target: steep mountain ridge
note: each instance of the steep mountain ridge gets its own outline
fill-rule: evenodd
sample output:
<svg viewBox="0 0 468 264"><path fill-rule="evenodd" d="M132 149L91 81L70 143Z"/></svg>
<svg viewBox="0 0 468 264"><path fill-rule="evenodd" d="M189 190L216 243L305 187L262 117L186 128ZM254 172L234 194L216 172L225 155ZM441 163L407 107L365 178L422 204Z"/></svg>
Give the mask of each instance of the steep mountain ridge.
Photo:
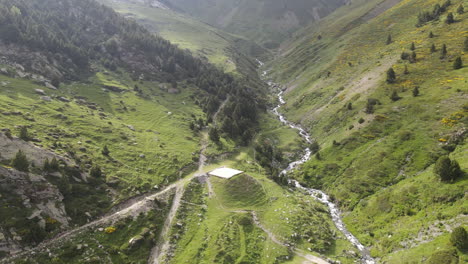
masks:
<svg viewBox="0 0 468 264"><path fill-rule="evenodd" d="M459 6L466 6L466 1L414 1L354 1L321 21L297 32L294 38L283 45L280 57L270 65L273 69L271 76L283 84L287 103L283 111L288 118L303 125L318 142L317 155L296 172L296 179L311 187L323 189L332 194L343 209L350 210L344 221L353 233L366 245L371 247L372 255L387 263L422 262L433 254L436 260L436 248L451 249L447 241L451 230L458 225L466 226L466 199L467 179L465 174L452 183L443 182L434 171L435 162L446 155L459 163L463 171L467 169L465 140L467 120L466 97L467 68L454 65L458 59L466 63L467 15ZM437 10L438 18L422 23L419 13L432 12ZM432 233L433 223L452 223ZM466 253L460 251L454 253L461 262L466 261ZM453 23L450 19L451 13L455 18Z"/></svg>

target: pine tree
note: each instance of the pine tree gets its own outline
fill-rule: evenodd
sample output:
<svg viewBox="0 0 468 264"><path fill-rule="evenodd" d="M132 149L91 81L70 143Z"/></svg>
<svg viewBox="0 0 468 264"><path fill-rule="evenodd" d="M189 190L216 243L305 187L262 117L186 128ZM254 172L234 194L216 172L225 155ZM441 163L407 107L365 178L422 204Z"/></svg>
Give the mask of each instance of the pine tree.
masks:
<svg viewBox="0 0 468 264"><path fill-rule="evenodd" d="M414 97L415 97L419 96L420 92L419 93L419 88L416 86L413 90L412 92Z"/></svg>
<svg viewBox="0 0 468 264"><path fill-rule="evenodd" d="M453 67L456 70L461 69L463 66L462 58L459 55L459 58L458 56L454 62Z"/></svg>
<svg viewBox="0 0 468 264"><path fill-rule="evenodd" d="M410 54L409 54L406 52L402 52L401 57L402 60L408 60L410 58Z"/></svg>
<svg viewBox="0 0 468 264"><path fill-rule="evenodd" d="M50 161L50 171L53 172L58 171L60 167L59 164L58 159L57 161L56 157L52 157L54 158Z"/></svg>
<svg viewBox="0 0 468 264"><path fill-rule="evenodd" d="M105 156L109 156L110 152L110 150L109 150L107 145L105 145L102 151L102 154Z"/></svg>
<svg viewBox="0 0 468 264"><path fill-rule="evenodd" d="M387 83L392 84L396 82L396 74L394 70L392 69L394 68L390 68L387 72Z"/></svg>
<svg viewBox="0 0 468 264"><path fill-rule="evenodd" d="M409 70L407 65L405 65L404 73L405 75L409 74Z"/></svg>
<svg viewBox="0 0 468 264"><path fill-rule="evenodd" d="M212 142L218 143L220 142L220 138L219 133L217 128L210 128L209 133L210 140L214 141Z"/></svg>
<svg viewBox="0 0 468 264"><path fill-rule="evenodd" d="M43 165L43 171L45 172L49 172L50 170L50 163L48 158L46 158Z"/></svg>
<svg viewBox="0 0 468 264"><path fill-rule="evenodd" d="M429 38L434 38L434 35L432 31L429 33Z"/></svg>
<svg viewBox="0 0 468 264"><path fill-rule="evenodd" d="M468 37L466 37L464 41L464 51L467 51L468 53Z"/></svg>
<svg viewBox="0 0 468 264"><path fill-rule="evenodd" d="M441 180L441 181L445 182L452 181L462 176L463 172L460 167L459 163L455 160L452 161L446 154L445 156L441 156L437 161L435 165L434 170L435 174L439 176Z"/></svg>
<svg viewBox="0 0 468 264"><path fill-rule="evenodd" d="M410 62L411 63L415 63L417 60L417 55L415 51L413 51L411 55Z"/></svg>
<svg viewBox="0 0 468 264"><path fill-rule="evenodd" d="M456 228L452 231L450 238L450 242L461 251L465 251L468 250L468 234L464 227L461 226Z"/></svg>
<svg viewBox="0 0 468 264"><path fill-rule="evenodd" d="M392 43L393 42L392 38L393 37L389 34L387 38L386 44L388 45Z"/></svg>
<svg viewBox="0 0 468 264"><path fill-rule="evenodd" d="M11 163L11 166L16 169L20 171L27 172L29 171L29 162L25 154L20 150L16 153L16 154Z"/></svg>
<svg viewBox="0 0 468 264"><path fill-rule="evenodd" d="M6 130L4 133L4 134L8 139L12 139L13 138L10 130Z"/></svg>
<svg viewBox="0 0 468 264"><path fill-rule="evenodd" d="M446 58L447 54L447 49L446 44L443 44L441 51L441 55L440 58L442 59Z"/></svg>
<svg viewBox="0 0 468 264"><path fill-rule="evenodd" d="M436 163L434 169L435 174L439 176L442 182L443 181L450 181L451 179L450 171L451 161L449 157L447 156L443 156L439 158Z"/></svg>
<svg viewBox="0 0 468 264"><path fill-rule="evenodd" d="M391 100L395 102L396 101L400 100L402 98L398 95L397 91L393 91L390 97Z"/></svg>
<svg viewBox="0 0 468 264"><path fill-rule="evenodd" d="M432 44L430 50L431 53L435 53L437 50L435 44Z"/></svg>
<svg viewBox="0 0 468 264"><path fill-rule="evenodd" d="M368 102L367 102L365 110L365 113L369 114L373 114L374 112L374 105L373 105Z"/></svg>
<svg viewBox="0 0 468 264"><path fill-rule="evenodd" d="M22 126L20 130L19 138L25 141L31 140L30 139L27 127L26 126Z"/></svg>
<svg viewBox="0 0 468 264"><path fill-rule="evenodd" d="M464 14L464 8L462 4L461 3L457 9L457 13L460 14Z"/></svg>
<svg viewBox="0 0 468 264"><path fill-rule="evenodd" d="M410 48L410 50L414 51L416 49L415 44L416 43L412 42Z"/></svg>
<svg viewBox="0 0 468 264"><path fill-rule="evenodd" d="M451 24L455 22L454 16L452 12L451 12L449 13L448 14L446 20L446 22L447 24Z"/></svg>
<svg viewBox="0 0 468 264"><path fill-rule="evenodd" d="M347 108L348 110L352 110L353 108L351 101L349 104L348 102Z"/></svg>
<svg viewBox="0 0 468 264"><path fill-rule="evenodd" d="M95 178L100 178L102 176L102 172L101 168L97 165L95 165L91 168L90 172L90 176L94 177Z"/></svg>

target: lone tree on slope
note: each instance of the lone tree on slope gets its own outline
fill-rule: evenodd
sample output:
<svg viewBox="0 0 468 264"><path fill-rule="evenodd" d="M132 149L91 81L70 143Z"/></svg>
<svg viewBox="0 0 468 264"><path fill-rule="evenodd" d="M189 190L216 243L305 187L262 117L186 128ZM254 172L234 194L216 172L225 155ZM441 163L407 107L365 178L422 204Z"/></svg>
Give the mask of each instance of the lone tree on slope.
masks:
<svg viewBox="0 0 468 264"><path fill-rule="evenodd" d="M453 68L456 70L461 69L463 66L463 62L461 57L459 57L461 56L457 57L455 61L454 60Z"/></svg>
<svg viewBox="0 0 468 264"><path fill-rule="evenodd" d="M390 68L387 72L387 83L392 84L396 82L396 74L394 70L392 69L394 68Z"/></svg>
<svg viewBox="0 0 468 264"><path fill-rule="evenodd" d="M440 58L442 59L446 58L447 54L447 48L446 44L443 44L441 51L441 55Z"/></svg>
<svg viewBox="0 0 468 264"><path fill-rule="evenodd" d="M12 167L20 171L27 172L29 171L29 162L25 154L20 150L16 153L16 154L11 163Z"/></svg>
<svg viewBox="0 0 468 264"><path fill-rule="evenodd" d="M454 16L452 12L451 12L449 13L448 14L446 20L446 22L447 24L451 24L455 22Z"/></svg>
<svg viewBox="0 0 468 264"><path fill-rule="evenodd" d="M464 227L460 227L462 226L456 228L451 232L450 242L461 251L467 251L468 249L468 234Z"/></svg>
<svg viewBox="0 0 468 264"><path fill-rule="evenodd" d="M102 154L105 156L109 156L110 152L110 150L109 150L107 145L105 145L102 151Z"/></svg>
<svg viewBox="0 0 468 264"><path fill-rule="evenodd" d="M392 38L393 37L389 34L387 38L386 44L388 45L392 43L393 42Z"/></svg>
<svg viewBox="0 0 468 264"><path fill-rule="evenodd" d="M449 157L445 155L446 156L441 156L437 161L435 165L434 170L435 174L439 176L441 180L441 181L445 182L452 181L461 176L463 172L462 172L460 167L457 161L455 160L451 161Z"/></svg>

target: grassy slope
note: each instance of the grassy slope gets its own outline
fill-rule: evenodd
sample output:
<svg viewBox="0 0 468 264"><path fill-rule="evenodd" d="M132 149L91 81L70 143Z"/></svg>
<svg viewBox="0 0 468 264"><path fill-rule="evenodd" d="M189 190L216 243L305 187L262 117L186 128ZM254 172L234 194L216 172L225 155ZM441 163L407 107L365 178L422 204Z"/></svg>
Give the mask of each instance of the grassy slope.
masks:
<svg viewBox="0 0 468 264"><path fill-rule="evenodd" d="M229 180L212 178L214 196L209 198L206 186L191 182L183 200L191 203L184 203L182 209L178 212L177 221L181 227L175 226L172 231L172 241L175 245L172 263L219 263L225 261L229 263L266 263L285 263L289 254L287 248L276 244L269 239L267 235L252 222L252 218L248 211L256 211L261 223L279 239L306 250L311 247L315 252L328 247L329 251L321 251L321 254L342 260L345 263L352 263L353 259L345 256L338 257L344 249L353 250L350 246L336 230L329 218L324 207L306 195L284 189L265 177L262 169L253 163L251 150L246 149L230 158L211 165L204 169L208 171L220 166L227 166L247 171L247 175L242 175ZM309 243L305 237L293 238L294 232L303 235L310 234L313 238ZM331 246L324 245L323 241L332 241ZM337 234L336 241L332 238L335 231ZM299 257L295 257L293 261L299 261ZM303 213L307 210L308 214Z"/></svg>
<svg viewBox="0 0 468 264"><path fill-rule="evenodd" d="M180 94L172 95L159 88L159 83L137 83L148 97L142 98L131 91L135 83L124 76L98 74L86 83L74 83L66 85L55 91L34 84L30 81L0 76L0 80L9 83L0 90L0 112L13 111L20 111L33 117L36 121L29 121L19 116L2 116L0 127L10 129L17 135L16 126L28 125L31 134L40 139L44 148L51 148L54 142L62 143L62 147L56 148L55 152L62 154L73 151L79 159L90 160L100 165L106 174L108 180L119 180L123 196L134 195L136 190L146 190L157 184L164 184L177 178L184 167L190 165L199 148L198 136L193 135L187 124L191 114L202 116L202 112L190 97L194 90L187 85ZM35 93L33 89L44 89L49 96L64 96L71 99L75 96L84 96L89 103L95 103L102 107L103 111L91 109L74 101L67 103L54 99L50 102L45 102ZM108 81L119 82L130 91L124 93L106 92L101 89ZM104 145L108 145L111 152L109 159L100 153ZM60 138L54 139L50 134L58 134ZM127 127L133 125L135 132Z"/></svg>
<svg viewBox="0 0 468 264"><path fill-rule="evenodd" d="M206 58L212 63L223 69L226 72L241 72L247 75L253 73L255 65L245 55L252 55L260 57L267 55L265 50L253 43L241 37L224 32L209 25L177 12L171 10L167 10L156 8L151 8L141 4L136 4L117 1L101 0L102 3L110 6L118 12L126 16L135 20L146 27L151 31L158 34L183 49L188 49L200 57Z"/></svg>
<svg viewBox="0 0 468 264"><path fill-rule="evenodd" d="M455 56L461 56L466 63L468 57L462 50L464 38L468 36L466 29L468 14L455 15L458 22L448 26L444 21L447 13L442 14L441 21L431 22L419 28L415 27L418 11L431 10L433 5L443 1L423 1L413 0L401 2L379 16L368 20L376 10L372 8L382 1L356 1L351 5L343 8L320 23L302 31L283 51L283 57L275 61L276 79L288 86L286 112L288 117L310 129L321 145L321 160L314 159L307 163L296 177L308 184L326 189L335 196L343 207L353 210L345 219L349 226L366 244L371 245L374 256L384 256L397 250L409 258L416 257L416 250L404 251L404 241L416 235L419 229L426 228L434 223L423 219L423 214L434 215L439 211L445 214L444 219L452 219L463 213L463 190L467 190L468 180L462 179L454 185L439 184L432 174L431 166L437 157L447 152L442 141L449 140L466 125L466 111L462 108L466 101L466 79L468 68L453 70L452 66ZM398 59L402 51L408 51L412 42L416 43L417 63L411 64L407 63L410 74L403 75L405 62ZM402 205L410 203L404 198L413 199L402 195L409 192L422 199L406 216L398 215ZM466 143L457 146L454 155L466 172ZM439 52L430 55L429 48L433 42L439 48L445 43L449 50L447 59L439 60ZM377 98L383 104L376 106L375 114L367 114L363 111L368 98ZM397 84L385 84L385 71L393 66L398 76ZM427 255L433 245L445 247L443 238L420 246L418 252L425 251ZM379 211L374 205L379 198L389 207ZM396 90L402 99L394 103L389 97ZM454 12L462 1L452 1L449 11ZM413 97L412 91L418 85L421 96ZM393 44L385 44L388 34L392 34ZM424 189L425 185L438 187L431 192ZM443 124L443 118L454 120L453 124ZM447 200L431 197L436 194L441 197L453 197ZM436 36L432 39L427 37L431 30ZM352 110L347 109L348 102L353 104ZM457 219L456 222L466 224L466 220ZM365 119L363 125L358 122L359 118ZM335 139L340 146L332 146ZM383 188L396 184L392 189ZM392 263L400 263L392 257Z"/></svg>

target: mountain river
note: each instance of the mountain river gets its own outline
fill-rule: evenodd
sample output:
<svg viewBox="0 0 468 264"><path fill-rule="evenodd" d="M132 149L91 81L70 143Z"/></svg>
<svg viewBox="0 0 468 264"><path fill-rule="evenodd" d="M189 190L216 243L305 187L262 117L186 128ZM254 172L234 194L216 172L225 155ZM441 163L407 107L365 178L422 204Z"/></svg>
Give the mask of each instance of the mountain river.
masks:
<svg viewBox="0 0 468 264"><path fill-rule="evenodd" d="M327 194L320 190L303 187L300 183L292 179L288 179L289 183L297 188L302 190L308 193L317 200L328 206L332 219L338 230L342 232L349 241L360 251L362 264L376 264L375 260L371 257L367 248L349 231L347 229L341 218L341 213L337 205L332 202ZM277 96L279 100L279 104L273 109L273 112L283 124L289 126L290 128L298 130L301 137L305 139L308 144L313 143L309 133L299 125L288 121L278 110L286 103L283 96L284 92L283 90L279 89L280 90ZM287 173L295 169L306 162L312 157L312 153L309 147L307 147L304 152L303 156L300 159L289 164L288 167L281 172L282 175L287 175ZM277 85L269 81L268 84L271 88L275 88ZM268 72L264 71L262 76L265 78ZM263 63L259 62L262 67Z"/></svg>

